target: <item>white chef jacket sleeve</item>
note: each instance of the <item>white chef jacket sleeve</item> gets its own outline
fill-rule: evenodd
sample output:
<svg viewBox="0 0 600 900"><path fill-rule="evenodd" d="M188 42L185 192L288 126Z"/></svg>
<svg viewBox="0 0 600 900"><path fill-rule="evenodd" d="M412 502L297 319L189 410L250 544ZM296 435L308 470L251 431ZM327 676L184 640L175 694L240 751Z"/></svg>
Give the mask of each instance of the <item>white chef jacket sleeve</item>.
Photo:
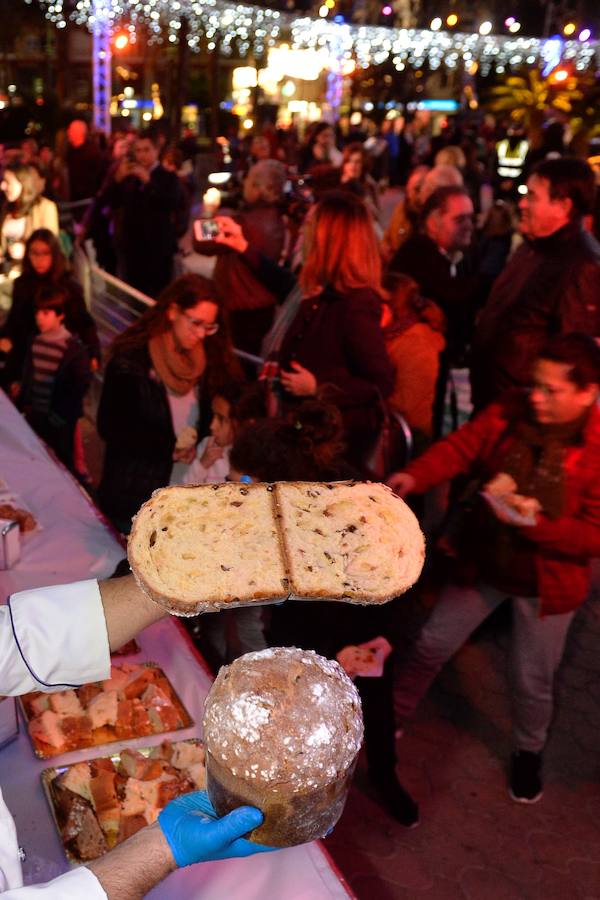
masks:
<svg viewBox="0 0 600 900"><path fill-rule="evenodd" d="M108 900L107 895L95 875L87 867L83 866L66 873L47 883L11 889L1 894L2 900L42 900L93 900Z"/></svg>
<svg viewBox="0 0 600 900"><path fill-rule="evenodd" d="M36 690L50 692L110 678L110 649L106 623L97 580L88 580L74 583L22 591L13 595L6 606L0 607L0 695L17 695Z"/></svg>
<svg viewBox="0 0 600 900"><path fill-rule="evenodd" d="M47 883L29 887L22 887L23 882L17 837L14 822L5 804L0 789L0 890L1 900L27 900L39 895L43 890L43 900L80 900L84 897L88 900L106 900L106 893L93 873L83 867L69 872Z"/></svg>

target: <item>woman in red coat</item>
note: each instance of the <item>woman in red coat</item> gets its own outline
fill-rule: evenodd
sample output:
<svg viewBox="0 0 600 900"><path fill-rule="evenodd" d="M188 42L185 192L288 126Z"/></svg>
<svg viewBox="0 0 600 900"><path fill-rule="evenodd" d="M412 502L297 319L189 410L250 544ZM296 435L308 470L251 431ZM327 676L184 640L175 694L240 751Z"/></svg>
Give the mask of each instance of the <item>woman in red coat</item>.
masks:
<svg viewBox="0 0 600 900"><path fill-rule="evenodd" d="M511 596L513 609L513 635L511 654L514 747L509 794L517 802L534 803L542 794L541 762L553 710L553 684L573 614L586 598L590 586L590 559L600 556L600 350L587 335L565 335L550 341L533 365L533 381L528 404L521 400L494 404L454 434L434 445L403 473L394 474L388 482L400 496L426 490L461 473L476 473L483 490L496 493L502 479L506 487L490 508L475 505L458 552L471 578L445 587L401 675L396 694L396 709L403 717L411 714L441 667L498 605ZM514 508L524 508L523 500L530 509L527 517L517 516Z"/></svg>

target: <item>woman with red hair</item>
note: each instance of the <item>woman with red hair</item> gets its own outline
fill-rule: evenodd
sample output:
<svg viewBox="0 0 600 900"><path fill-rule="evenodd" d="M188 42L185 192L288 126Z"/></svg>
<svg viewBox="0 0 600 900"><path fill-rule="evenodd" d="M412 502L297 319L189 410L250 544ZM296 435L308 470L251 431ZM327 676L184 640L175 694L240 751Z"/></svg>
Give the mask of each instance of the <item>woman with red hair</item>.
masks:
<svg viewBox="0 0 600 900"><path fill-rule="evenodd" d="M289 408L305 397L319 393L337 405L342 414L349 459L358 466L362 464L378 432L380 421L381 398L387 397L393 389L394 371L387 355L380 323L381 309L381 263L371 216L365 204L358 198L348 192L332 191L324 196L304 224L305 257L299 280L302 298L298 310L281 343L278 357L284 407ZM240 251L273 292L285 297L292 288L293 278L249 247L238 226L232 220L220 217L221 235L216 239Z"/></svg>

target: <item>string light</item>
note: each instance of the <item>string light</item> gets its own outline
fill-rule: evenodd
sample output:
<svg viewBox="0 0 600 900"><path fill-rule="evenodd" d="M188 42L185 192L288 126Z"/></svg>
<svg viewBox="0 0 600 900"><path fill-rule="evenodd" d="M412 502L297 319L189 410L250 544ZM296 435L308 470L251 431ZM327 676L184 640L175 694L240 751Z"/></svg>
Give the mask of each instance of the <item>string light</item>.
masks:
<svg viewBox="0 0 600 900"><path fill-rule="evenodd" d="M124 32L120 32L115 36L114 41L114 45L117 50L124 50L129 44L129 36Z"/></svg>
<svg viewBox="0 0 600 900"><path fill-rule="evenodd" d="M188 43L193 52L205 51L209 42L224 55L243 57L262 46L264 52L286 40L295 49L321 50L336 61L352 57L360 70L392 60L396 68L412 66L417 69L426 62L436 68L443 62L452 68L468 67L474 59L479 62L482 75L493 71L502 72L519 63L512 60L532 59L535 65L543 65L545 40L514 35L520 22L509 26L510 34L492 35L492 22L481 23L480 33L470 34L442 31L442 21L436 16L429 29L402 29L385 26L361 26L335 22L326 17L298 18L292 13L223 0L101 0L113 32L127 27L131 43L141 25L150 32L150 43L180 41L181 23L185 18ZM49 20L59 27L65 27L68 20L93 28L97 0L39 0ZM580 39L567 40L564 44L564 57L579 71L592 67L600 68L600 44L580 35ZM330 7L324 2L323 6L329 15Z"/></svg>
<svg viewBox="0 0 600 900"><path fill-rule="evenodd" d="M576 27L575 23L571 22L570 22L565 25L563 29L563 34L564 32L565 36L569 36L573 35L576 29Z"/></svg>
<svg viewBox="0 0 600 900"><path fill-rule="evenodd" d="M453 13L448 16L446 20L446 25L447 23L448 27L453 27L457 25L458 21L458 15L454 13Z"/></svg>

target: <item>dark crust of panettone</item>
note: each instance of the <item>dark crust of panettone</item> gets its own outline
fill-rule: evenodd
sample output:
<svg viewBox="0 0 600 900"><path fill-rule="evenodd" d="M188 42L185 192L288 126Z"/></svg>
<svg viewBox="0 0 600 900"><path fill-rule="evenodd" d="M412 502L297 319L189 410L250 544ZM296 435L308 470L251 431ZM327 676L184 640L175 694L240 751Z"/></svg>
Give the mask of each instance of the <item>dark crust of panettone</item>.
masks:
<svg viewBox="0 0 600 900"><path fill-rule="evenodd" d="M250 805L259 808L264 816L263 824L244 837L254 843L281 848L294 846L325 837L341 817L356 764L358 754L347 772L327 785L292 794L274 794L263 785L254 785L232 776L230 771L219 764L207 750L206 760L207 790L210 799L218 815L222 816L242 805Z"/></svg>
<svg viewBox="0 0 600 900"><path fill-rule="evenodd" d="M259 806L265 817L265 823L253 833L252 839L259 843L275 846L291 846L324 836L340 817L360 747L363 731L360 699L355 687L337 662L321 657L313 652L287 647L246 654L221 670L206 699L203 724L207 759L207 791L220 815L241 803Z"/></svg>

